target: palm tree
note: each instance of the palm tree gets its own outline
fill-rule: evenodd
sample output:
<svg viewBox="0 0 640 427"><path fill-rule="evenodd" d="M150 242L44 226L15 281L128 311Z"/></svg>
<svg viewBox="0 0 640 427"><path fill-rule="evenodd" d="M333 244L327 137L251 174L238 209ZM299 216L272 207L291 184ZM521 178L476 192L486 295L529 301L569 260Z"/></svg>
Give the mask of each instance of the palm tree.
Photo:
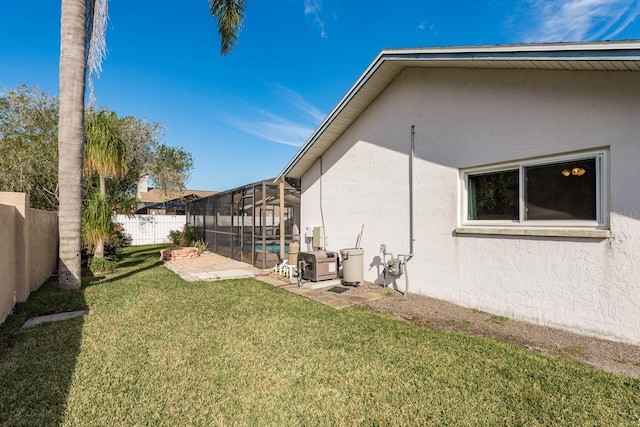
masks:
<svg viewBox="0 0 640 427"><path fill-rule="evenodd" d="M87 64L86 57L87 0L62 0L61 23L61 43L59 73L59 83L60 87L58 136L59 156L59 265L58 273L59 287L62 291L80 288L81 270L81 221L82 199L82 176L84 129L83 125L86 69Z"/></svg>
<svg viewBox="0 0 640 427"><path fill-rule="evenodd" d="M115 112L103 111L95 112L90 110L85 119L84 173L88 175L98 174L99 179L100 195L106 196L105 182L106 178L122 177L127 173L126 160L126 145L120 135L118 118Z"/></svg>
<svg viewBox="0 0 640 427"><path fill-rule="evenodd" d="M94 204L93 210L100 208L104 210L99 217L111 218L111 209L106 200L106 187L105 182L107 178L124 177L126 173L126 146L120 135L117 115L113 112L102 111L96 112L90 110L85 119L84 171L87 176L97 174L99 178L99 193L100 203ZM84 215L83 230L86 236L86 229L90 228L94 230L89 242L94 249L94 258L104 258L104 241L110 234L112 227L96 227L96 224L88 223L96 215L88 216ZM102 232L95 232L95 230L102 230Z"/></svg>
<svg viewBox="0 0 640 427"><path fill-rule="evenodd" d="M63 290L78 289L81 284L81 221L84 127L83 123L86 74L89 56L92 70L99 70L101 61L104 56L104 35L106 18L107 0L61 0L61 41L59 75L60 95L59 138L59 184L60 188L59 229L60 240L59 247L59 288ZM245 0L210 0L211 14L218 20L218 32L221 37L221 53L224 55L230 52L237 41L238 34L244 18Z"/></svg>

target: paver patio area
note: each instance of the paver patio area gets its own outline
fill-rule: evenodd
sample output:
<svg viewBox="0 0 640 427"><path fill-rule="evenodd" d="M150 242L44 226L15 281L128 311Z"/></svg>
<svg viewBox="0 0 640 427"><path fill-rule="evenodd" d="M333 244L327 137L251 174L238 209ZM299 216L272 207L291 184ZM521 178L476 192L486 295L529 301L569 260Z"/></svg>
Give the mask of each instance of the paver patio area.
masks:
<svg viewBox="0 0 640 427"><path fill-rule="evenodd" d="M253 277L259 280L290 292L298 294L334 308L339 309L376 300L382 297L381 286L363 284L359 287L347 286L337 286L346 289L341 293L337 293L330 290L336 286L329 285L325 288L313 289L299 287L295 279L288 279L277 275L270 269L263 270L246 263L238 261L213 253L206 253L196 258L190 259L166 261L165 266L187 281L212 280L221 280Z"/></svg>
<svg viewBox="0 0 640 427"><path fill-rule="evenodd" d="M166 261L165 266L177 274L186 281L213 280L219 280L254 277L258 277L268 273L249 264L231 259L214 253L205 253L196 258L189 259Z"/></svg>

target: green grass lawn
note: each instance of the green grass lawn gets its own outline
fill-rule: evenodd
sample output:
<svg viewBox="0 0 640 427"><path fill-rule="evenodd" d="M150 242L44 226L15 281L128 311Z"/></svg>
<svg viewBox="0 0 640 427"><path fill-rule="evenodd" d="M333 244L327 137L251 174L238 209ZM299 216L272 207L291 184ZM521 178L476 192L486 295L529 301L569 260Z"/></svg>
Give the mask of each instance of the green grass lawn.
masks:
<svg viewBox="0 0 640 427"><path fill-rule="evenodd" d="M16 426L69 425L108 425L171 426L194 425L526 425L640 425L640 381L601 372L585 365L536 354L518 346L472 336L447 333L397 321L384 314L360 309L336 310L251 279L187 283L158 262L158 247L127 248L117 273L88 280L81 291L58 294L55 282L47 283L25 303L19 305L0 328L0 425ZM86 307L94 309L94 315L20 330L20 325L30 316Z"/></svg>

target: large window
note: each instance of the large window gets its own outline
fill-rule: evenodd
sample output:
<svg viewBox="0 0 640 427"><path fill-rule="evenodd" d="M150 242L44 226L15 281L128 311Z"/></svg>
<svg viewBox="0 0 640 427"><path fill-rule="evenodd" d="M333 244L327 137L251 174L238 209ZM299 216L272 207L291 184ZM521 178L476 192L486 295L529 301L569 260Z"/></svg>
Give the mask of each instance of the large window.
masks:
<svg viewBox="0 0 640 427"><path fill-rule="evenodd" d="M500 225L553 226L590 226L603 227L607 225L605 211L607 196L605 189L607 152L603 150L592 152L512 163L483 168L475 168L462 171L462 216L461 221L463 225Z"/></svg>

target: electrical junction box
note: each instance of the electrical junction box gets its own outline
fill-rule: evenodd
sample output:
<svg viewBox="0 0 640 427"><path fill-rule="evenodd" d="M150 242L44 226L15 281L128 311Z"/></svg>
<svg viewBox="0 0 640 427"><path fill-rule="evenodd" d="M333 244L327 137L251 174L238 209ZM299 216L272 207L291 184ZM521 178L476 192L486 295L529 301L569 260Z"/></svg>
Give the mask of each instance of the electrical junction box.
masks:
<svg viewBox="0 0 640 427"><path fill-rule="evenodd" d="M338 275L338 254L334 252L320 251L312 251L310 252L299 252L298 257L299 275L304 280L319 281L337 279Z"/></svg>
<svg viewBox="0 0 640 427"><path fill-rule="evenodd" d="M313 230L312 246L315 248L324 248L325 244L324 242L325 238L324 233L324 228L322 227L314 227Z"/></svg>

